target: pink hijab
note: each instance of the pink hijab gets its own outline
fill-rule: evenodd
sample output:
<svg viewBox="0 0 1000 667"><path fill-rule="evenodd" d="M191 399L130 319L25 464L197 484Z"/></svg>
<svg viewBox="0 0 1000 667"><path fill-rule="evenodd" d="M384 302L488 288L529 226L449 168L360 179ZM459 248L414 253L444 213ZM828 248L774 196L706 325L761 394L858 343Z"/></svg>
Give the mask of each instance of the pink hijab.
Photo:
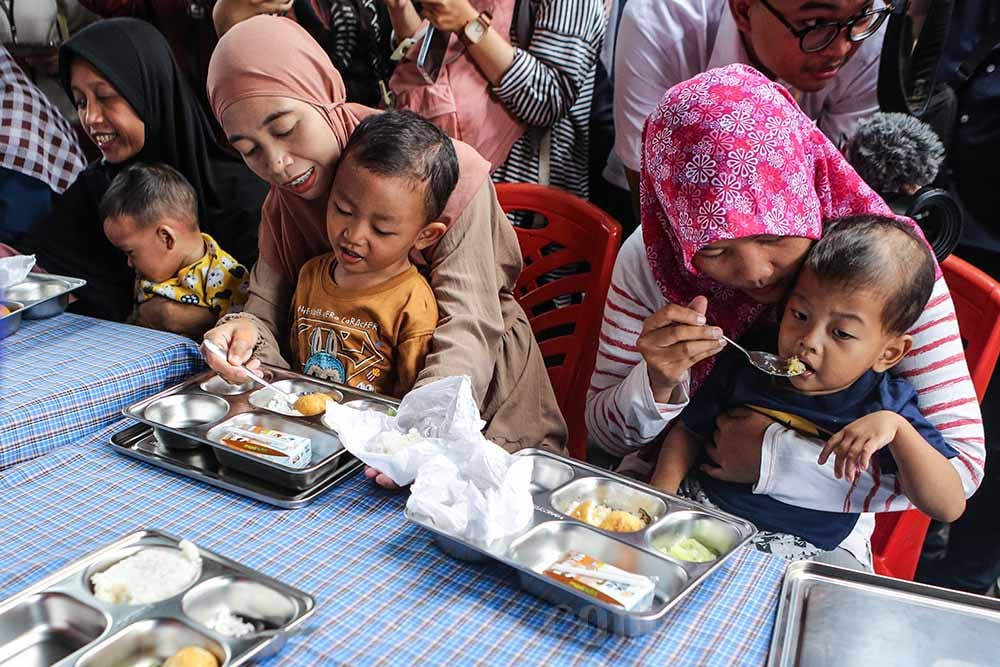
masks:
<svg viewBox="0 0 1000 667"><path fill-rule="evenodd" d="M701 248L716 241L764 234L819 239L826 222L842 217L865 214L894 215L884 201L860 178L837 149L799 108L787 90L747 65L731 65L706 72L669 89L644 126L643 137L640 197L641 220L649 265L656 283L668 302L686 304L698 294L709 297L708 322L721 326L728 336L739 339L766 308L741 292L699 274L692 264L692 257ZM691 369L692 391L696 390L715 362L713 357Z"/></svg>
<svg viewBox="0 0 1000 667"><path fill-rule="evenodd" d="M379 110L347 102L343 80L325 52L302 27L290 19L261 15L237 24L220 39L210 62L207 85L210 102L217 119L235 102L252 97L271 96L286 97L310 104L323 115L342 150L360 121ZM309 259L331 250L326 231L327 197L308 201L273 186L263 205L260 232L260 258L290 281L296 280L300 268ZM440 219L448 225L458 218L489 176L489 164L470 147L456 140L455 148L460 164L460 179Z"/></svg>

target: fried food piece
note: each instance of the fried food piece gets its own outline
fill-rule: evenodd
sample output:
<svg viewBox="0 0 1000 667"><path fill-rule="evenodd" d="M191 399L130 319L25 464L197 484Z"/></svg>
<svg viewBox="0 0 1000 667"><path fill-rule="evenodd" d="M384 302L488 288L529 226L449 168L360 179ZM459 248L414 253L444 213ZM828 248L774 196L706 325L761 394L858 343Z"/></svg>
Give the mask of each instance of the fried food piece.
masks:
<svg viewBox="0 0 1000 667"><path fill-rule="evenodd" d="M12 312L10 309L3 305L0 305L0 317L6 316Z"/></svg>
<svg viewBox="0 0 1000 667"><path fill-rule="evenodd" d="M320 414L324 412L326 408L326 402L335 400L326 393L317 392L300 396L293 405L293 408L305 416L312 416Z"/></svg>
<svg viewBox="0 0 1000 667"><path fill-rule="evenodd" d="M581 502L570 512L570 516L591 525L605 530L617 532L634 532L644 529L647 524L642 518L624 510L612 510L605 505L591 500L586 500Z"/></svg>
<svg viewBox="0 0 1000 667"><path fill-rule="evenodd" d="M194 646L190 646L181 649L163 663L163 667L219 667L219 663L215 655L203 648Z"/></svg>
<svg viewBox="0 0 1000 667"><path fill-rule="evenodd" d="M598 527L604 530L616 532L635 532L644 529L645 525L640 518L628 512L620 510L614 510L608 514L606 518L600 523Z"/></svg>

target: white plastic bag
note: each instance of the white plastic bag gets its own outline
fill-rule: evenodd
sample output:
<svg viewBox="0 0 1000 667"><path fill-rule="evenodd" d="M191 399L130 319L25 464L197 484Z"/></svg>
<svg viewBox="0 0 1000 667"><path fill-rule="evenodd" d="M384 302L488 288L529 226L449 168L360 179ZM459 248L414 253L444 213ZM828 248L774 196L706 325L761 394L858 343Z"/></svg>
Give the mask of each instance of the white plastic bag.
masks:
<svg viewBox="0 0 1000 667"><path fill-rule="evenodd" d="M24 281L34 266L36 261L34 255L21 255L9 257L0 258L0 295L8 288Z"/></svg>
<svg viewBox="0 0 1000 667"><path fill-rule="evenodd" d="M379 451L378 442L387 432L401 436L405 434L396 428L396 418L377 411L359 410L333 402L328 402L325 415L322 419L324 425L335 431L345 448L360 460L390 477L397 485L404 486L413 483L420 465L441 452L442 448L437 440L424 438L413 444L400 448L392 454Z"/></svg>
<svg viewBox="0 0 1000 667"><path fill-rule="evenodd" d="M335 403L328 403L322 423L337 432L345 448L365 463L388 476L399 485L413 484L407 506L410 512L427 520L450 534L486 544L524 530L531 520L534 510L530 489L532 466L531 459L515 457L485 438L481 431L485 423L481 420L468 377L458 376L439 380L411 391L401 402L396 417L373 411L360 411ZM414 434L412 443L398 442L408 433ZM387 436L396 447L384 447Z"/></svg>

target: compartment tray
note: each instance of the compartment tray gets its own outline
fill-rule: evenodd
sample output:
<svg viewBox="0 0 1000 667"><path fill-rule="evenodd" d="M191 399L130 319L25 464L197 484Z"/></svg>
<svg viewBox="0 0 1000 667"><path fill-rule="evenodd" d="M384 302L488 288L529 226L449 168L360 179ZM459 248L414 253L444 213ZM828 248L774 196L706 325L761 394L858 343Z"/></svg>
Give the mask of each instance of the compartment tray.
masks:
<svg viewBox="0 0 1000 667"><path fill-rule="evenodd" d="M442 550L462 560L499 562L517 571L522 587L535 594L573 609L581 618L599 627L627 636L642 635L654 630L670 610L753 537L757 529L748 521L676 496L666 494L606 470L542 450L525 449L514 455L536 457L536 468L542 472L533 476L532 493L535 510L532 522L520 533L490 545L481 544L448 534L422 518L405 512L406 519L434 533ZM651 610L629 612L620 607L598 601L542 574L543 567L520 553L526 540L535 540L538 531L570 534L589 531L619 545L618 552L628 555L618 560L649 563L651 558L663 562L665 569L673 568L683 572L678 585L658 586L659 592ZM598 484L609 481L628 488L630 492L647 495L667 509L642 531L619 533L601 530L558 511L554 506L570 500L561 491L570 487L590 488L595 484L577 484L581 480L595 480ZM715 523L717 530L703 533L707 536L725 537L727 543L718 559L705 563L686 562L670 557L653 546L653 536L659 536L678 519ZM578 547L586 554L586 544ZM619 561L618 567L629 568Z"/></svg>
<svg viewBox="0 0 1000 667"><path fill-rule="evenodd" d="M352 456L348 456L343 465L333 471L314 486L302 491L293 490L270 484L258 478L234 471L223 469L208 450L167 450L159 446L150 426L139 423L117 432L110 438L110 445L117 452L190 478L284 509L296 509L306 506L328 490L352 475L363 467L362 462Z"/></svg>

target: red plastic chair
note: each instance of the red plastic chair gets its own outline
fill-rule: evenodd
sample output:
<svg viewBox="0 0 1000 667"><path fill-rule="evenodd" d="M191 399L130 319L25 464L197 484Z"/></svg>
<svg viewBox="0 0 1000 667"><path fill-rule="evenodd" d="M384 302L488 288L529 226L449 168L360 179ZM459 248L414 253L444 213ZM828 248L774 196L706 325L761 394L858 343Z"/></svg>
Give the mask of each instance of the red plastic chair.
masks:
<svg viewBox="0 0 1000 667"><path fill-rule="evenodd" d="M586 392L594 366L605 300L619 243L621 228L615 220L594 205L561 190L533 184L499 184L496 188L499 201L505 212L526 211L545 216L545 225L539 228L515 227L525 265L515 287L515 297L525 311L542 352L553 388L569 430L568 448L571 455L581 460L585 459L587 437L584 418ZM551 273L559 268L583 264L579 271L553 279Z"/></svg>
<svg viewBox="0 0 1000 667"><path fill-rule="evenodd" d="M1000 353L1000 284L979 269L952 255L940 264L953 299L971 378L980 402L985 393ZM912 580L917 567L930 519L917 509L903 512L880 513L876 517L876 525L872 540L874 566L877 573L902 579Z"/></svg>

